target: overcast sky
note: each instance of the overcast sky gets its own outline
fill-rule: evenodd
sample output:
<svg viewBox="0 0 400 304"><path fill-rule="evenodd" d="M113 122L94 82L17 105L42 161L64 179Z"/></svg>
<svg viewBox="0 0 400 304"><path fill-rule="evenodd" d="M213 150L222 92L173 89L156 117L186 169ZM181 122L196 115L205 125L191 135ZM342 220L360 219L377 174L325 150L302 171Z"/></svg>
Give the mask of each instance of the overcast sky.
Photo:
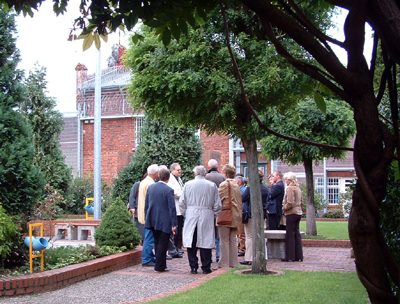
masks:
<svg viewBox="0 0 400 304"><path fill-rule="evenodd" d="M80 1L74 0L70 0L69 5L68 12L63 15L56 17L52 9L52 2L48 1L44 1L38 12L35 13L34 18L19 16L16 19L18 33L17 46L21 53L21 61L18 67L25 70L27 74L34 66L36 62L47 68L48 96L56 98L57 102L57 109L63 112L71 112L76 110L76 77L75 68L78 63L84 64L88 69L88 73L91 74L95 73L97 58L97 52L94 46L84 52L82 50L82 40L77 40L72 42L67 41L74 19L78 14L78 5ZM101 58L102 56L101 69L107 68L107 59L110 55L112 45L120 42L123 46L128 47L129 34L120 33L111 34L107 43L102 42ZM338 30L332 30L330 34L340 40L344 40L342 32L344 19L344 15L337 17L338 26ZM338 55L342 62L346 61L345 52L339 52ZM339 49L335 47L335 52Z"/></svg>
<svg viewBox="0 0 400 304"><path fill-rule="evenodd" d="M18 16L16 20L18 35L17 42L17 46L21 54L21 61L17 68L23 69L28 73L34 66L36 62L47 68L48 96L56 98L57 102L57 109L63 112L71 112L76 110L76 75L75 68L78 63L84 64L88 69L88 73L91 74L95 72L97 59L97 52L94 46L84 52L82 50L82 44L83 40L67 41L74 19L79 14L78 6L79 1L74 0L69 1L68 12L57 17L53 12L51 1L44 1L38 12L35 13L33 18L29 17ZM102 57L101 68L107 68L107 59L110 55L112 45L119 42L127 48L129 36L121 32L110 35L107 44L102 39L101 59Z"/></svg>

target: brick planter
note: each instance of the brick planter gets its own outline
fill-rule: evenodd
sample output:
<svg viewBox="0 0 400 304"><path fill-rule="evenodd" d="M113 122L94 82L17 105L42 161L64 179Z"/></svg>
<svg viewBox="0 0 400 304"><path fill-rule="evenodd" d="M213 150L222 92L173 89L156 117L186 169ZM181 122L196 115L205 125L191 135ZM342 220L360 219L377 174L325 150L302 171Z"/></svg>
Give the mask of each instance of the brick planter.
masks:
<svg viewBox="0 0 400 304"><path fill-rule="evenodd" d="M131 251L120 253L73 265L68 266L58 269L41 272L18 277L6 278L0 278L0 297L15 296L36 293L58 289L83 280L117 270L132 266L141 263L141 250L131 250Z"/></svg>
<svg viewBox="0 0 400 304"><path fill-rule="evenodd" d="M303 239L302 242L303 246L308 247L325 247L348 248L352 248L350 240L327 240L307 239Z"/></svg>

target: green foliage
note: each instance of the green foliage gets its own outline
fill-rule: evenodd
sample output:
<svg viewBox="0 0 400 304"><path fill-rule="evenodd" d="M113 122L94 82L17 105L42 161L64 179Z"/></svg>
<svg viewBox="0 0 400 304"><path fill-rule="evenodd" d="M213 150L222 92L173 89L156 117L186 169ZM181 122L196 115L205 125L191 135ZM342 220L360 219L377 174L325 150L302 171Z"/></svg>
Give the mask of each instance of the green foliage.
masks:
<svg viewBox="0 0 400 304"><path fill-rule="evenodd" d="M59 203L63 198L61 194L56 190L48 184L44 188L45 197L44 201L40 201L34 206L33 213L33 218L39 220L53 220L57 215L61 213L59 206L58 208Z"/></svg>
<svg viewBox="0 0 400 304"><path fill-rule="evenodd" d="M24 99L22 81L22 72L16 68L19 60L19 52L15 45L15 38L12 37L16 30L13 16L5 15L0 9L0 36L2 41L0 47L0 139L1 143L0 148L0 201L3 205L4 209L11 215L22 214L29 214L32 204L34 204L40 196L44 183L43 177L33 162L34 152L32 144L32 133L21 114L15 111L14 107Z"/></svg>
<svg viewBox="0 0 400 304"><path fill-rule="evenodd" d="M61 151L59 139L63 126L62 114L55 109L56 103L55 99L46 96L47 91L46 70L44 67L40 67L36 65L33 71L30 71L29 76L25 81L26 91L26 98L19 102L19 110L26 118L33 131L33 142L35 154L33 163L38 167L45 176L47 183L59 191L64 196L70 185L72 178L71 169L67 167L64 160L65 158ZM64 208L64 204L59 203Z"/></svg>
<svg viewBox="0 0 400 304"><path fill-rule="evenodd" d="M173 40L167 48L157 40L157 34L143 26L141 32L144 39L129 49L126 58L126 64L133 69L135 75L128 89L131 96L135 96L133 103L134 108L140 108L157 117L196 127L200 126L209 133L218 132L226 134L233 134L239 138L252 136L259 131L254 125L249 112L243 103L239 83L226 44L223 24L220 14L216 9L206 17L213 21L189 30L186 35L181 35L179 43ZM233 33L231 37L236 59L239 66L247 96L256 111L265 111L269 106L281 103L286 104L304 96L300 86L310 81L278 56L274 48L269 42L258 39L262 34L252 13L239 9L230 11L228 23Z"/></svg>
<svg viewBox="0 0 400 304"><path fill-rule="evenodd" d="M185 182L193 177L192 169L201 162L202 149L200 140L195 134L196 129L174 126L165 124L156 119L147 118L143 124L141 135L142 139L131 162L119 173L118 178L114 182L115 185L113 195L114 198L120 197L124 202L128 202L129 193L134 182L142 180L143 175L145 174L148 166L154 163L166 165L168 167L173 163L178 162L182 168L182 178Z"/></svg>
<svg viewBox="0 0 400 304"><path fill-rule="evenodd" d="M80 263L98 258L98 257L107 256L113 254L122 252L126 250L126 247L118 248L119 247L104 246L100 247L94 246L83 246L81 245L76 247L70 246L63 246L51 248L47 249L45 254L46 262L45 260L46 265L45 270L48 270L60 268L70 265Z"/></svg>
<svg viewBox="0 0 400 304"><path fill-rule="evenodd" d="M400 197L400 180L395 177L397 168L395 163L393 163L389 171L388 178L387 191L386 196L380 206L380 222L386 241L395 260L398 266L400 266L400 203L399 205Z"/></svg>
<svg viewBox="0 0 400 304"><path fill-rule="evenodd" d="M0 9L0 36L1 37L0 52L0 104L8 109L12 109L19 101L23 99L23 91L24 89L22 83L23 71L16 68L20 60L20 55L19 51L16 47L16 38L14 38L14 34L16 34L16 28L13 14L6 14Z"/></svg>
<svg viewBox="0 0 400 304"><path fill-rule="evenodd" d="M99 226L96 230L94 237L98 246L109 246L122 247L124 246L129 249L134 248L140 243L140 236L135 224L132 221L126 206L119 197L117 198L111 206L106 211Z"/></svg>
<svg viewBox="0 0 400 304"><path fill-rule="evenodd" d="M354 187L354 185L349 186L351 187L347 187L344 193L340 193L338 204L338 205L342 207L344 212L345 217L347 217L349 216L352 204L352 198Z"/></svg>
<svg viewBox="0 0 400 304"><path fill-rule="evenodd" d="M85 212L84 207L86 203L86 198L93 198L94 196L93 174L88 174L87 176L74 178L70 187L67 194L66 194L68 199L65 200L65 213L72 214L84 214ZM108 184L102 180L102 213L106 212L107 209L112 203L113 184Z"/></svg>
<svg viewBox="0 0 400 304"><path fill-rule="evenodd" d="M328 201L323 199L323 195L314 190L314 204L315 210L316 212L320 211L324 209L328 206ZM303 213L303 217L305 217L306 213L307 197L307 187L305 182L299 184L299 186L302 192L303 200L303 204L302 209Z"/></svg>
<svg viewBox="0 0 400 304"><path fill-rule="evenodd" d="M274 111L269 111L265 118L268 125L274 130L282 134L301 139L326 144L345 147L349 145L349 140L355 133L355 126L350 108L342 101L326 101L327 115L323 114L315 105L313 101L309 100L303 100L295 107L287 109L281 113ZM274 159L279 159L293 165L303 163L304 159L310 158L317 162L325 157L332 157L339 160L345 156L345 151L312 146L287 140L268 134L261 141L263 149L263 153Z"/></svg>
<svg viewBox="0 0 400 304"><path fill-rule="evenodd" d="M0 203L0 267L12 268L26 264L27 256L27 249L23 242L24 238L24 232L26 232L27 223L26 221L27 217L22 215L18 216L10 216L2 206Z"/></svg>
<svg viewBox="0 0 400 304"><path fill-rule="evenodd" d="M335 209L334 210L330 210L325 213L322 217L325 218L344 218L344 214L343 210Z"/></svg>
<svg viewBox="0 0 400 304"><path fill-rule="evenodd" d="M4 209L0 203L0 254L0 258L6 258L7 255L11 252L12 244L12 240L17 234L17 227L16 225L9 216Z"/></svg>
<svg viewBox="0 0 400 304"><path fill-rule="evenodd" d="M65 209L66 213L73 214L84 214L84 209L86 197L87 198L93 197L94 194L93 177L92 175L86 175L88 176L74 178L70 188L67 195L68 199L66 203L66 207Z"/></svg>

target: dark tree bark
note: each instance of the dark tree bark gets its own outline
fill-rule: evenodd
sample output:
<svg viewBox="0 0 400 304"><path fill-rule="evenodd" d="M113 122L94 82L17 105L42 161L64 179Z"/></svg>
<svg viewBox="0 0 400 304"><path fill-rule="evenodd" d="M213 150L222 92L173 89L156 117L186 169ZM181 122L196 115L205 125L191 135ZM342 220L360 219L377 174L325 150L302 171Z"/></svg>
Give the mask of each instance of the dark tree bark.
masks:
<svg viewBox="0 0 400 304"><path fill-rule="evenodd" d="M313 164L312 159L305 157L304 156L303 161L306 177L307 196L306 215L306 223L307 221L306 234L309 235L313 235L313 236L317 235L317 230L315 216L316 212L314 202L314 183L313 170L312 166Z"/></svg>
<svg viewBox="0 0 400 304"><path fill-rule="evenodd" d="M264 230L263 209L261 197L261 191L258 170L258 162L257 143L255 138L251 139L242 139L242 142L245 149L246 157L248 164L249 177L251 205L253 238L252 241L253 252L252 273L267 273L267 267L265 257L265 243Z"/></svg>
<svg viewBox="0 0 400 304"><path fill-rule="evenodd" d="M343 66L333 52L325 46L322 33L312 31L302 25L286 12L281 10L270 1L244 0L241 1L258 15L267 35L275 45L278 53L288 59L294 67L321 82L345 100L353 108L357 131L354 154L354 163L358 179L353 195L353 203L349 221L349 233L355 256L356 269L361 281L366 288L372 303L399 303L391 288L390 281L399 287L399 269L390 253L379 224L379 207L386 194L387 170L394 157L394 149L398 143L397 136L390 133L379 120L378 107L379 103L375 97L373 76L363 55L365 29L365 23L369 21L386 48L391 60L400 65L400 13L398 1L362 0L329 0L329 2L350 9L345 24L345 41L340 44L348 53L348 67ZM275 26L293 39L306 50L324 67L324 71L293 58L272 32ZM392 113L392 120L397 121L397 115Z"/></svg>

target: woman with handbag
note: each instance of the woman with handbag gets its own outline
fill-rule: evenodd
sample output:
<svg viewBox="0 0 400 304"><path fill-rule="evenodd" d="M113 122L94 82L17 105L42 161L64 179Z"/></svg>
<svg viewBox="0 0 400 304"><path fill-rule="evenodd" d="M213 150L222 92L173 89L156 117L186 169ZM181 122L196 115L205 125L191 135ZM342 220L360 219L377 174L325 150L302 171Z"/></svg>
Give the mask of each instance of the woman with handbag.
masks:
<svg viewBox="0 0 400 304"><path fill-rule="evenodd" d="M286 215L286 226L285 249L285 258L280 261L286 262L290 262L297 261L302 262L303 258L302 241L299 228L299 224L301 219L302 213L302 192L300 188L296 177L293 172L289 172L284 175L284 179L287 185L287 186L283 202L283 210Z"/></svg>
<svg viewBox="0 0 400 304"><path fill-rule="evenodd" d="M222 204L222 210L217 219L217 224L219 232L221 253L218 265L220 268L225 267L234 267L238 266L237 245L236 237L237 233L237 229L242 220L242 198L240 189L234 179L236 171L234 166L228 164L223 167L222 173L224 174L226 180L219 185L219 193Z"/></svg>

